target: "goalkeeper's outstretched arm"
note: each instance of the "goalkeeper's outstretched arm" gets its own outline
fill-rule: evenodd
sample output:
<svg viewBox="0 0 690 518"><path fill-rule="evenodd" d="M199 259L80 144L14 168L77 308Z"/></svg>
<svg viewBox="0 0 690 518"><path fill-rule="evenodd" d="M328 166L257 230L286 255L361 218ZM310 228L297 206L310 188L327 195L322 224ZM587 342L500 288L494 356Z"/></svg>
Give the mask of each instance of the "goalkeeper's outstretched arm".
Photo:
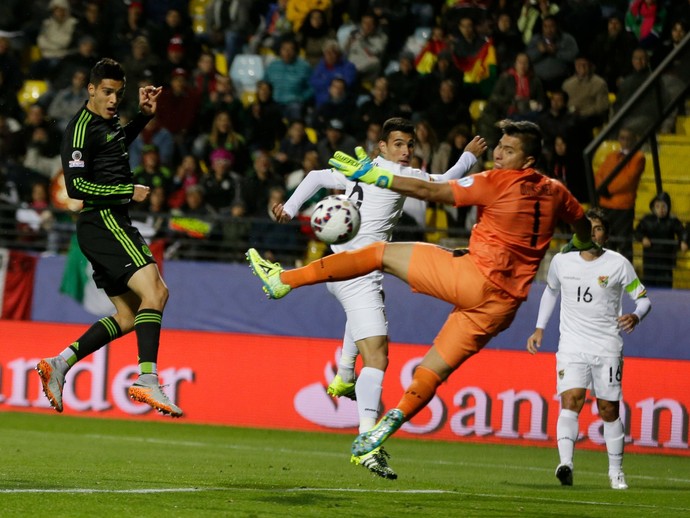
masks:
<svg viewBox="0 0 690 518"><path fill-rule="evenodd" d="M450 205L454 205L454 199L453 192L448 182L433 182L411 177L399 176L394 176L394 181L389 189L403 195L427 201Z"/></svg>

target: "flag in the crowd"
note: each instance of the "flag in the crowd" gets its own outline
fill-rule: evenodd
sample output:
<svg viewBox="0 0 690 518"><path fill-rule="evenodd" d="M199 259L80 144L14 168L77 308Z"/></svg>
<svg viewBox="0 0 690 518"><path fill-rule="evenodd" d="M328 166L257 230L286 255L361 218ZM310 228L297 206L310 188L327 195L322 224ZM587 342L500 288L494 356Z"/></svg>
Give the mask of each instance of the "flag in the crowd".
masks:
<svg viewBox="0 0 690 518"><path fill-rule="evenodd" d="M34 282L37 258L29 254L14 250L0 249L0 318L11 320L30 320L31 314Z"/></svg>
<svg viewBox="0 0 690 518"><path fill-rule="evenodd" d="M81 304L88 312L97 316L105 316L113 313L114 307L110 300L103 290L96 287L92 277L93 270L91 265L80 249L75 234L71 238L60 288L60 292L69 296Z"/></svg>
<svg viewBox="0 0 690 518"><path fill-rule="evenodd" d="M455 65L464 73L464 81L465 85L477 90L481 98L488 98L496 81L498 73L497 68L496 50L491 39L488 38L477 54L460 59L454 56Z"/></svg>
<svg viewBox="0 0 690 518"><path fill-rule="evenodd" d="M111 315L114 310L114 306L103 290L97 287L93 278L93 269L89 261L83 254L78 244L76 234L71 238L60 288L60 292L71 297L81 304L85 310L97 316L104 316ZM163 240L155 240L149 244L149 248L158 265L161 275L163 262L164 244Z"/></svg>

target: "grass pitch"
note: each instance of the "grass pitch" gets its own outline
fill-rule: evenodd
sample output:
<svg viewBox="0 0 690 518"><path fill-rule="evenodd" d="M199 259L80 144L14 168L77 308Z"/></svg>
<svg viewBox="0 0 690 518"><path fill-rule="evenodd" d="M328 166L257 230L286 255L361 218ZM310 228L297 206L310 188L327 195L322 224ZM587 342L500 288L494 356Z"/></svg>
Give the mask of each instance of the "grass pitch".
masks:
<svg viewBox="0 0 690 518"><path fill-rule="evenodd" d="M575 486L562 488L553 474L558 457L555 448L534 448L390 439L386 446L399 479L393 482L375 477L362 467L349 464L350 435L310 433L193 425L178 422L100 420L47 414L0 413L0 516L196 517L333 516L376 517L419 516L512 517L690 516L690 462L688 458L629 454L624 463L630 490L617 492L608 487L606 452L576 451Z"/></svg>

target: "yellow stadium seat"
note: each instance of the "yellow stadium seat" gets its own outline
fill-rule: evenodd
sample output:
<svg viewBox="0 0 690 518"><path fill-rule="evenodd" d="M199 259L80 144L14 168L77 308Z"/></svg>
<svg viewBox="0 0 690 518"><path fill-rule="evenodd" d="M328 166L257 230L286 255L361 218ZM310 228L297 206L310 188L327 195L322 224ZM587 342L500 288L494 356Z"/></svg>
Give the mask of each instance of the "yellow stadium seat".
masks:
<svg viewBox="0 0 690 518"><path fill-rule="evenodd" d="M229 69L226 56L221 52L215 52L215 66L216 70L220 75L224 76L228 76Z"/></svg>
<svg viewBox="0 0 690 518"><path fill-rule="evenodd" d="M481 115L487 104L487 101L482 99L476 99L471 102L469 109L471 117L473 122L477 122L477 121Z"/></svg>
<svg viewBox="0 0 690 518"><path fill-rule="evenodd" d="M242 103L245 108L248 107L255 102L256 98L256 91L246 90L242 92L241 97Z"/></svg>
<svg viewBox="0 0 690 518"><path fill-rule="evenodd" d="M26 80L18 93L18 99L19 103L25 111L33 104L36 103L40 96L47 92L48 88L48 85L46 81L38 80Z"/></svg>
<svg viewBox="0 0 690 518"><path fill-rule="evenodd" d="M305 132L310 142L314 144L317 144L318 140L318 136L316 131L314 128L310 127L305 127Z"/></svg>
<svg viewBox="0 0 690 518"><path fill-rule="evenodd" d="M211 0L189 0L189 15L191 19L194 33L198 35L206 33L206 9Z"/></svg>

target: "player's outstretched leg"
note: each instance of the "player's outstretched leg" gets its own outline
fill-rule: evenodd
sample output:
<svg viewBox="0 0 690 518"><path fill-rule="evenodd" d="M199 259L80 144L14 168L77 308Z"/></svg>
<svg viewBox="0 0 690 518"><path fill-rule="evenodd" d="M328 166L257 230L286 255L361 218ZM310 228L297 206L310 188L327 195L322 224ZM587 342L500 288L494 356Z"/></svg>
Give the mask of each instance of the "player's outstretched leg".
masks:
<svg viewBox="0 0 690 518"><path fill-rule="evenodd" d="M163 391L157 380L157 376L155 376L155 381L148 381L140 377L128 390L128 394L130 398L136 401L148 404L161 413L173 417L180 417L183 413L182 409L171 402L167 395Z"/></svg>
<svg viewBox="0 0 690 518"><path fill-rule="evenodd" d="M360 456L352 455L351 462L357 465L362 465L374 474L380 477L393 480L397 479L397 475L388 464L388 459L390 456L382 447L378 447L370 452Z"/></svg>
<svg viewBox="0 0 690 518"><path fill-rule="evenodd" d="M41 380L43 391L53 408L58 412L63 412L62 395L65 377L63 371L57 362L62 362L66 365L65 360L60 356L55 357L43 359L37 364L36 369Z"/></svg>
<svg viewBox="0 0 690 518"><path fill-rule="evenodd" d="M372 429L357 436L352 445L351 449L353 456L362 456L374 450L383 444L387 438L400 428L404 422L404 414L400 409L395 408L388 411L384 416Z"/></svg>
<svg viewBox="0 0 690 518"><path fill-rule="evenodd" d="M276 299L282 298L290 292L291 287L281 282L280 275L284 270L279 263L274 263L262 258L256 249L250 248L246 253L247 259L254 274L260 278L263 284L263 290L269 298Z"/></svg>

